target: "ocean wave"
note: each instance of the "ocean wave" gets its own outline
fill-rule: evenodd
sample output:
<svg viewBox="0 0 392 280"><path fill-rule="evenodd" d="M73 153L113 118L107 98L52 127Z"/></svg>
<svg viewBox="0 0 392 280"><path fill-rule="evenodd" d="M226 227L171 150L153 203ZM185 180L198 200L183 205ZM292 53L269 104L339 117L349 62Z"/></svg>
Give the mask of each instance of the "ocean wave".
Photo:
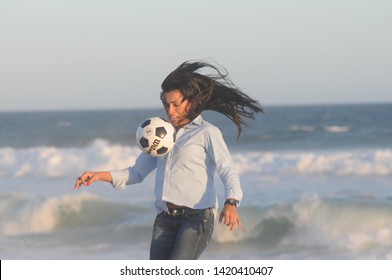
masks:
<svg viewBox="0 0 392 280"><path fill-rule="evenodd" d="M86 148L71 148L39 147L23 149L8 148L0 148L0 178L18 178L22 177L57 178L72 176L86 170L106 170L121 169L133 164L140 151L137 146L125 146L98 139ZM373 149L371 150L319 151L277 152L235 152L232 156L241 175L252 173L259 173L276 175L283 174L324 174L340 176L350 175L359 176L387 176L392 174L392 149Z"/></svg>
<svg viewBox="0 0 392 280"><path fill-rule="evenodd" d="M97 139L89 146L85 148L67 148L49 147L45 146L22 149L17 149L9 147L0 149L0 177L11 177L15 178L22 177L33 177L56 178L63 177L72 174L78 174L82 171L89 169L94 170L104 170L124 168L134 162L140 151L137 147L124 146L116 144L112 144L105 140Z"/></svg>
<svg viewBox="0 0 392 280"><path fill-rule="evenodd" d="M386 176L392 174L392 150L387 149L381 150L360 151L313 152L289 152L243 153L239 153L232 155L241 174L253 173L276 174L286 173L297 174L329 174L339 176L351 175L358 176Z"/></svg>
<svg viewBox="0 0 392 280"><path fill-rule="evenodd" d="M212 239L213 244L225 247L239 245L244 252L250 248L262 250L270 250L286 252L292 250L300 252L304 248L324 251L333 250L332 256L379 258L392 258L392 205L387 203L362 203L322 200L316 196L289 203L280 203L263 208L259 207L240 207L242 226L240 230L229 231L227 227L221 224L216 224ZM114 201L110 201L88 193L43 199L25 194L14 194L0 195L0 203L1 235L16 238L23 238L27 235L58 236L64 236L79 237L81 243L90 243L91 239L98 238L100 243L119 244L137 242L150 242L154 210L141 208L128 204L122 204ZM68 240L72 245L75 241Z"/></svg>
<svg viewBox="0 0 392 280"><path fill-rule="evenodd" d="M265 209L242 209L243 230L228 232L225 228L217 227L214 236L214 241L218 243L239 243L244 246L257 247L265 249L272 248L276 250L280 247L283 251L295 248L315 248L334 251L346 252L346 257L359 256L365 256L372 258L392 258L392 218L390 214L392 210L392 204L369 204L323 201L317 198L304 199L291 204L274 205Z"/></svg>
<svg viewBox="0 0 392 280"><path fill-rule="evenodd" d="M72 231L78 229L90 229L105 228L114 226L118 226L124 223L140 223L140 214L145 213L145 209L122 203L108 201L89 193L83 193L79 195L66 195L61 197L47 198L44 199L21 193L0 194L1 234L7 236L16 236L28 234L44 234L62 231Z"/></svg>

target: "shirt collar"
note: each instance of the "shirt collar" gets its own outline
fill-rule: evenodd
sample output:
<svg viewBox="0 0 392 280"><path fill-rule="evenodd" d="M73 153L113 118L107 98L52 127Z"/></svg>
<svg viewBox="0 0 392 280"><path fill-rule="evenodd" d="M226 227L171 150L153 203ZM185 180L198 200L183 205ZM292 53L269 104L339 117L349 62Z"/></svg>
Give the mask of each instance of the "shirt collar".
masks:
<svg viewBox="0 0 392 280"><path fill-rule="evenodd" d="M185 127L190 127L188 126L194 125L201 126L203 121L203 119L201 115L198 115L198 116L194 118L194 119L184 126Z"/></svg>

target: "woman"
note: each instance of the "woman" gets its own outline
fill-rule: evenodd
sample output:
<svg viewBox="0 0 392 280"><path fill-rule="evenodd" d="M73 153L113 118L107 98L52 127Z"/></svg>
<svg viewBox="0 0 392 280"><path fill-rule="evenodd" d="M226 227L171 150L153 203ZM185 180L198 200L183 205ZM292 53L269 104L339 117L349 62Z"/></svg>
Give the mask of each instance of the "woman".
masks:
<svg viewBox="0 0 392 280"><path fill-rule="evenodd" d="M177 131L177 140L175 146L167 155L157 158L141 153L133 166L126 169L102 172L86 172L76 179L75 188L79 189L82 185L88 186L97 181L103 181L110 182L115 189L123 188L127 185L139 183L152 171L156 168L155 197L155 206L158 213L154 224L150 252L150 259L198 259L206 247L212 235L214 224L214 219L218 205L216 192L214 186L214 173L218 173L224 185L226 199L222 210L219 216L219 223L223 222L231 231L236 226L240 228L241 222L237 212L237 207L243 196L238 173L219 129L202 119L200 113L205 110L212 110L222 113L234 122L238 129L238 139L245 124L244 118L254 119L254 113L263 112L259 102L252 99L237 88L227 77L227 71L223 72L213 65L203 62L185 62L169 74L162 84L162 91L160 97L169 119ZM217 74L209 75L198 73L200 69L211 69Z"/></svg>

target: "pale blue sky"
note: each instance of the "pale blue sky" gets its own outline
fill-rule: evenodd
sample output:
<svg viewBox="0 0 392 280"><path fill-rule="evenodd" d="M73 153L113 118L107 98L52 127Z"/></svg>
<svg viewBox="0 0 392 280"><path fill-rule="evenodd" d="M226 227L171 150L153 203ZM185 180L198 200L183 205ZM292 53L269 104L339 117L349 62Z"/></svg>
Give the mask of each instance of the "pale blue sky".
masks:
<svg viewBox="0 0 392 280"><path fill-rule="evenodd" d="M153 1L109 0L0 0L0 111L27 110L100 109L147 107L159 107L160 84L167 74L185 60L210 58L227 68L233 81L246 92L266 105L392 102L392 1L388 0L240 0L203 0L193 1L179 0Z"/></svg>

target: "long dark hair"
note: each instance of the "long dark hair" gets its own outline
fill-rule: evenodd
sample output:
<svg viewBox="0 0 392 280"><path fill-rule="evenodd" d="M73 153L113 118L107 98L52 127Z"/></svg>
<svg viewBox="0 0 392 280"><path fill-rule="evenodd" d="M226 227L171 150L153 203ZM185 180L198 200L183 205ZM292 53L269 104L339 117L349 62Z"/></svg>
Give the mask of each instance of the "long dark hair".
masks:
<svg viewBox="0 0 392 280"><path fill-rule="evenodd" d="M228 73L226 69L220 66L218 67L206 62L200 61L192 62L186 61L166 77L161 86L162 90L160 97L163 103L165 94L166 93L174 90L178 90L183 94L184 98L190 102L190 107L187 118L191 120L200 114L203 110L212 110L223 114L235 123L238 129L238 139L240 136L243 126L248 126L244 118L255 119L255 113L264 112L259 102L253 99L236 87L232 81L228 77ZM211 68L215 74L203 74L196 72L203 68Z"/></svg>

